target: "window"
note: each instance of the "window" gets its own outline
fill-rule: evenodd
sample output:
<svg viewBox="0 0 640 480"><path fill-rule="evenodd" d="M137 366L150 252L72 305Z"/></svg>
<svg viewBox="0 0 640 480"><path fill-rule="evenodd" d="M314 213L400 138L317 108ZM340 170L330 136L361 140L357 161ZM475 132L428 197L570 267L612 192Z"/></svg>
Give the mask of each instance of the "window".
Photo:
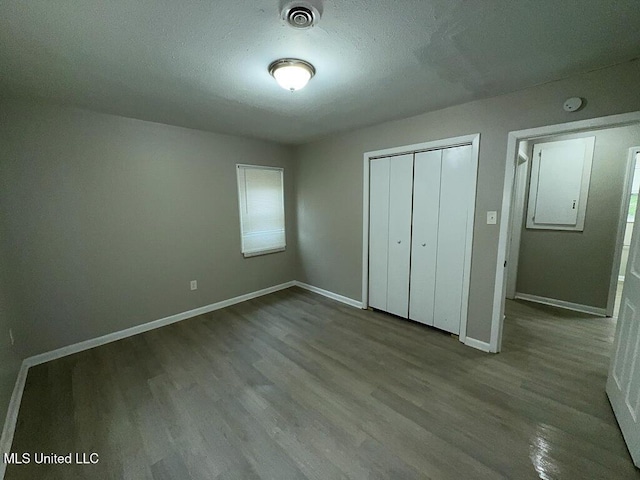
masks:
<svg viewBox="0 0 640 480"><path fill-rule="evenodd" d="M633 173L631 194L629 206L627 222L634 222L638 200L638 196L640 191L640 154L636 154L635 164Z"/></svg>
<svg viewBox="0 0 640 480"><path fill-rule="evenodd" d="M284 250L286 246L285 233L283 174L283 168L246 165L237 165L237 173L240 215L241 237L241 252L246 257L260 255Z"/></svg>
<svg viewBox="0 0 640 480"><path fill-rule="evenodd" d="M628 213L627 222L629 223L634 222L636 212L637 208L638 198L638 193L636 192L631 194Z"/></svg>

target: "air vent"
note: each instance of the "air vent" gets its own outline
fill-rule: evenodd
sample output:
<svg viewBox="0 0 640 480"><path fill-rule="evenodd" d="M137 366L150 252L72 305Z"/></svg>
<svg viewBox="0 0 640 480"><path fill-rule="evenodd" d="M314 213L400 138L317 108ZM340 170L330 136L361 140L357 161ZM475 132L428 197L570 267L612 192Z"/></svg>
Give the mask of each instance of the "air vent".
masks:
<svg viewBox="0 0 640 480"><path fill-rule="evenodd" d="M313 25L313 14L311 10L307 8L299 6L300 7L295 7L290 10L287 15L287 20L292 27L299 28L307 28Z"/></svg>
<svg viewBox="0 0 640 480"><path fill-rule="evenodd" d="M320 18L320 13L316 8L310 5L303 5L299 3L293 3L284 9L282 17L286 20L289 25L297 29L305 29L314 26Z"/></svg>

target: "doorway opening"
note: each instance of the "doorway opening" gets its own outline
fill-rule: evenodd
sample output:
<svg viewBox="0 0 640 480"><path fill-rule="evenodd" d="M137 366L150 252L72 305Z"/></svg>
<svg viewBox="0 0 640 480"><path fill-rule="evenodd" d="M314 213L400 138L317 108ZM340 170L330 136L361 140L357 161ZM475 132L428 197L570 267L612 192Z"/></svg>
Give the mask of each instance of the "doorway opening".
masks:
<svg viewBox="0 0 640 480"><path fill-rule="evenodd" d="M633 185L635 155L640 139L640 125L632 125L570 134L544 136L518 142L518 159L515 171L507 268L506 298L535 302L602 317L616 316L615 306L616 292L621 279L619 272L626 262L623 243L626 224L633 228L633 217L628 219L631 192L639 189ZM627 234L627 241L632 231L629 227ZM640 184L640 174L635 183Z"/></svg>
<svg viewBox="0 0 640 480"><path fill-rule="evenodd" d="M511 233L519 214L521 223L525 214L524 209L518 214L514 189L518 180L516 173L518 166L523 164L523 152L534 152L529 147L533 142L552 137L564 136L568 138L584 137L588 132L596 133L609 129L640 124L640 112L618 115L518 131L510 132L508 138L505 178L501 215L502 221L500 227L493 308L490 350L496 352L501 351L505 304L507 298L509 247L513 239ZM613 314L620 259L615 262L609 262L608 278L614 282L613 288L608 291L613 293L613 299L606 298L603 303L601 295L598 306L600 315L604 316ZM618 190L617 199L621 216L624 209L625 219L628 212L622 206L622 200ZM572 239L578 239L581 234L576 231ZM617 218L613 220L613 230L615 230ZM529 180L531 174L529 170L525 179ZM595 193L606 195L612 192L599 192ZM575 304L579 302L568 301L569 304ZM586 226L589 221L588 215L585 222ZM544 299L546 295L537 295ZM624 231L618 236L623 237ZM519 283L516 278L516 288ZM521 148L524 144L528 148ZM519 180L526 185L526 181Z"/></svg>
<svg viewBox="0 0 640 480"><path fill-rule="evenodd" d="M640 145L629 149L629 167L626 182L626 188L623 194L623 200L619 230L622 232L622 240L619 245L620 266L619 267L614 304L613 317L617 318L619 314L626 270L627 270L630 246L638 200L640 189Z"/></svg>

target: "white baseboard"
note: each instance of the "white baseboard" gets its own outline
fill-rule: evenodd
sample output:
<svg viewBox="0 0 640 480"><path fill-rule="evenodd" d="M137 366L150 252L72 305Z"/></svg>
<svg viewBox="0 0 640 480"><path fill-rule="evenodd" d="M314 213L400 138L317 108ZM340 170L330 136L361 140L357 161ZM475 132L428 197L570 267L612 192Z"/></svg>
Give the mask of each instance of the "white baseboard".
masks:
<svg viewBox="0 0 640 480"><path fill-rule="evenodd" d="M316 287L296 280L295 285L299 287L343 303L361 309L363 305L362 302L337 294L333 292ZM468 337L466 337L462 343L473 348L486 352L491 353L491 348L489 343L484 342Z"/></svg>
<svg viewBox="0 0 640 480"><path fill-rule="evenodd" d="M27 358L25 361L29 367L37 365L53 360L112 342L171 324L233 305L294 286L297 282L291 281L285 283L263 289L184 312L119 331L40 354Z"/></svg>
<svg viewBox="0 0 640 480"><path fill-rule="evenodd" d="M491 348L489 343L484 342L468 337L466 337L463 343L466 345L482 351L484 352L491 353Z"/></svg>
<svg viewBox="0 0 640 480"><path fill-rule="evenodd" d="M277 285L184 312L84 341L47 352L29 357L23 361L14 388L8 409L0 441L0 457L6 452L10 452L23 393L29 368L47 362L119 340L217 310L294 286L298 286L302 288L357 308L362 308L362 303L353 299L316 287L297 281L292 281ZM0 459L0 480L4 478L6 464Z"/></svg>
<svg viewBox="0 0 640 480"><path fill-rule="evenodd" d="M67 346L51 351L29 357L24 361L28 367L37 365L96 347L145 332L217 310L294 286L300 287L357 308L362 308L362 303L350 298L304 283L296 281L291 281L263 289L184 312L115 332Z"/></svg>
<svg viewBox="0 0 640 480"><path fill-rule="evenodd" d="M529 294L521 293L516 293L515 298L517 299L548 305L597 316L606 317L606 309L585 305L554 299Z"/></svg>
<svg viewBox="0 0 640 480"><path fill-rule="evenodd" d="M13 391L0 439L0 480L4 478L6 467L2 457L3 453L10 453L20 406L29 368L43 363L109 343L200 315L204 314L294 286L298 283L291 281L243 295L150 322L64 347L48 352L29 357L23 361Z"/></svg>
<svg viewBox="0 0 640 480"><path fill-rule="evenodd" d="M0 441L0 479L3 479L6 469L6 465L3 460L4 453L10 453L12 443L23 393L25 386L29 366L24 362L22 362L14 387L8 408Z"/></svg>
<svg viewBox="0 0 640 480"><path fill-rule="evenodd" d="M362 302L355 300L345 296L340 295L336 293L313 286L302 282L296 281L295 285L299 287L326 297L345 304L358 308L362 309Z"/></svg>

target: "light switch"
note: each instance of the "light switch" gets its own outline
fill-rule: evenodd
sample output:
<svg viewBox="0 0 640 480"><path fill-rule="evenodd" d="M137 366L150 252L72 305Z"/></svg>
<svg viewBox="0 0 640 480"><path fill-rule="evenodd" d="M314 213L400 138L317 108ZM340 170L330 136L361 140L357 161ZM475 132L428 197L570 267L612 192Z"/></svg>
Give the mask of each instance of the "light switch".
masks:
<svg viewBox="0 0 640 480"><path fill-rule="evenodd" d="M493 225L497 224L497 211L487 211L487 224L489 225Z"/></svg>

